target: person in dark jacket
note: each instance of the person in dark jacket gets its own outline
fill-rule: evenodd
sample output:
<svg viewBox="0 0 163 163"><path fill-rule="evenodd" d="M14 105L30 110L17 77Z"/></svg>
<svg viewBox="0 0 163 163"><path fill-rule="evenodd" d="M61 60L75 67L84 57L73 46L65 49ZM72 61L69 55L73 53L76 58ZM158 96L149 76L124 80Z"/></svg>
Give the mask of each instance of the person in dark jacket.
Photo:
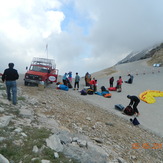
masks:
<svg viewBox="0 0 163 163"><path fill-rule="evenodd" d="M10 102L11 100L12 99L12 103L15 105L16 105L17 101L17 86L16 81L19 77L19 75L16 69L14 69L14 63L10 63L8 64L9 68L4 70L4 72L2 76L2 81L6 83L6 86L7 98ZM11 90L12 92L12 97L11 99Z"/></svg>
<svg viewBox="0 0 163 163"><path fill-rule="evenodd" d="M110 87L113 87L114 77L112 77L109 79L110 85Z"/></svg>
<svg viewBox="0 0 163 163"><path fill-rule="evenodd" d="M63 84L67 86L67 82L68 78L67 77L67 73L65 73L62 78Z"/></svg>
<svg viewBox="0 0 163 163"><path fill-rule="evenodd" d="M137 108L137 107L140 101L140 99L136 96L132 95L134 96L127 95L127 98L131 99L130 100L129 106L130 104L130 106L133 105L133 109L135 113L136 115L137 113L137 116L141 114L139 112Z"/></svg>
<svg viewBox="0 0 163 163"><path fill-rule="evenodd" d="M126 80L125 83L127 83L132 84L133 82L134 76L130 74L127 76L131 76L130 77L127 82Z"/></svg>
<svg viewBox="0 0 163 163"><path fill-rule="evenodd" d="M89 82L91 81L91 74L89 74L88 71L85 75L85 84L86 86L90 86Z"/></svg>

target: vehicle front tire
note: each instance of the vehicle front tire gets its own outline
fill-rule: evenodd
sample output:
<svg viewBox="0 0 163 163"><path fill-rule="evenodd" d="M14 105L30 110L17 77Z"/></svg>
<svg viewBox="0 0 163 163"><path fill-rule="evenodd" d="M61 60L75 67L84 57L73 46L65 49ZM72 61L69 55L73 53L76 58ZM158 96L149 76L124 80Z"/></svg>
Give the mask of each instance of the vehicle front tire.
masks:
<svg viewBox="0 0 163 163"><path fill-rule="evenodd" d="M28 82L25 81L24 84L26 87L28 84Z"/></svg>

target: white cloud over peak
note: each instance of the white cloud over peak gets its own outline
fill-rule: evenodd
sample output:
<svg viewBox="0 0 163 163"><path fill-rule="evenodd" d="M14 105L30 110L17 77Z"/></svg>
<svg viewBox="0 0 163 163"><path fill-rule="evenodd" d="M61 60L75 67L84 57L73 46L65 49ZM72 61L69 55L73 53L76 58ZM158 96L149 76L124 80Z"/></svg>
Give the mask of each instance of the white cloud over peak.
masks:
<svg viewBox="0 0 163 163"><path fill-rule="evenodd" d="M0 58L3 62L0 68L1 73L7 66L8 62L14 62L17 69L21 72L25 72L25 67L29 65L33 57L45 57L54 58L58 69L59 69L60 75L67 71L78 72L83 75L87 72L91 73L108 67L112 66L132 51L138 51L163 41L163 35L162 31L163 27L163 20L162 18L163 12L162 8L163 4L162 0L153 1L151 0L136 1L126 0L122 1L116 0L104 0L100 1L96 0L29 0L6 0L4 1L0 0ZM48 55L45 50L46 44L48 44Z"/></svg>

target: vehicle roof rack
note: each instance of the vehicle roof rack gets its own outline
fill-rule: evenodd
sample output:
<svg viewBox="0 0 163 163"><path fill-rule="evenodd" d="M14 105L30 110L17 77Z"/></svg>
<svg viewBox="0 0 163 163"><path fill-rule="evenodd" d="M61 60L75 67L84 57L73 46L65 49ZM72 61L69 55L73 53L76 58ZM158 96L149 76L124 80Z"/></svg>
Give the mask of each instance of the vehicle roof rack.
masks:
<svg viewBox="0 0 163 163"><path fill-rule="evenodd" d="M47 66L51 66L52 68L56 68L56 65L54 59L50 59L42 58L34 57L32 61L32 64L37 65Z"/></svg>

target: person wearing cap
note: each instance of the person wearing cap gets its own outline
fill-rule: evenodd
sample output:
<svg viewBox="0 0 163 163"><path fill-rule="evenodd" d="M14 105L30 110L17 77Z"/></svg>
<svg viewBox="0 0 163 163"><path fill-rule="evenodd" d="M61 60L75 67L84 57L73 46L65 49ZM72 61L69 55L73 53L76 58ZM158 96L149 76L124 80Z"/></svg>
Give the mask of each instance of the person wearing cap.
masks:
<svg viewBox="0 0 163 163"><path fill-rule="evenodd" d="M10 102L12 100L12 102L15 106L17 103L17 86L16 81L19 77L19 75L16 69L14 69L14 63L10 63L8 64L9 68L5 69L3 74L2 77L2 81L6 83L6 90L7 94L7 98ZM12 99L11 97L11 90L12 92Z"/></svg>
<svg viewBox="0 0 163 163"><path fill-rule="evenodd" d="M127 95L127 98L131 100L130 101L129 105L132 106L133 104L133 109L135 113L137 116L141 114L139 112L137 108L137 107L140 101L140 100L137 96L131 95L133 96Z"/></svg>

